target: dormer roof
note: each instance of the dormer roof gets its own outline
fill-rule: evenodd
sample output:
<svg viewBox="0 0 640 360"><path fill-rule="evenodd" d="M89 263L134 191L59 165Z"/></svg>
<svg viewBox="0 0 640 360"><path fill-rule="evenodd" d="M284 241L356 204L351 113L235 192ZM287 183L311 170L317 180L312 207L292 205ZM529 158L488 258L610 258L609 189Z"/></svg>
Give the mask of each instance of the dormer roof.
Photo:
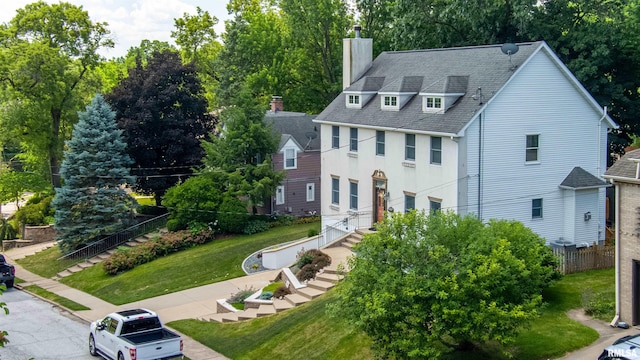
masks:
<svg viewBox="0 0 640 360"><path fill-rule="evenodd" d="M376 92L381 89L385 79L385 77L371 77L367 76L362 78L356 82L343 91L348 92Z"/></svg>
<svg viewBox="0 0 640 360"><path fill-rule="evenodd" d="M417 94L420 90L423 80L423 76L404 76L387 84L380 89L377 93L393 93L397 94L408 93L412 93Z"/></svg>

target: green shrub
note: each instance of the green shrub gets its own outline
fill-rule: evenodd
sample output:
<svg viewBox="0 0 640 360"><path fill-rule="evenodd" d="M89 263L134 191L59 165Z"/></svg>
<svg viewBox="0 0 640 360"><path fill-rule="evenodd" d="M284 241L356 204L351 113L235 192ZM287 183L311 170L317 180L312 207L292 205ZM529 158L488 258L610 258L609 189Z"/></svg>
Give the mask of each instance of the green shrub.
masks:
<svg viewBox="0 0 640 360"><path fill-rule="evenodd" d="M254 293L257 291L253 288L249 288L249 289L242 290L238 292L231 295L227 300L228 303L233 305L234 304L243 304L246 299Z"/></svg>
<svg viewBox="0 0 640 360"><path fill-rule="evenodd" d="M320 216L314 215L310 216L306 216L295 219L295 224L305 224L310 223L317 222L321 220Z"/></svg>
<svg viewBox="0 0 640 360"><path fill-rule="evenodd" d="M324 253L321 252L315 256L312 261L311 264L315 266L318 270L323 268L331 264L331 257L328 255Z"/></svg>
<svg viewBox="0 0 640 360"><path fill-rule="evenodd" d="M319 233L320 232L316 229L309 229L308 234L307 232L307 237L313 237L318 235Z"/></svg>
<svg viewBox="0 0 640 360"><path fill-rule="evenodd" d="M187 226L177 219L169 219L166 224L167 231L174 232L187 229Z"/></svg>
<svg viewBox="0 0 640 360"><path fill-rule="evenodd" d="M269 226L267 222L259 220L252 220L247 223L243 231L243 233L249 235L261 232L267 231L269 228Z"/></svg>
<svg viewBox="0 0 640 360"><path fill-rule="evenodd" d="M305 264L296 275L297 279L301 281L305 281L308 280L313 279L318 271L318 270L315 265L309 264Z"/></svg>
<svg viewBox="0 0 640 360"><path fill-rule="evenodd" d="M168 189L164 195L162 205L166 207L171 214L171 218L179 221L183 224L188 224L193 221L207 224L216 221L215 215L222 202L222 195L219 184L221 180L216 178L216 173L207 173L192 177L183 182Z"/></svg>
<svg viewBox="0 0 640 360"><path fill-rule="evenodd" d="M103 268L108 274L113 275L134 268L134 267L154 260L159 257L211 241L215 238L212 231L204 230L194 235L187 231L172 232L146 242L132 248L120 248L103 262Z"/></svg>
<svg viewBox="0 0 640 360"><path fill-rule="evenodd" d="M245 203L236 197L232 196L226 196L222 202L217 215L218 225L221 231L227 233L242 233L247 223L249 216L247 212L246 205Z"/></svg>
<svg viewBox="0 0 640 360"><path fill-rule="evenodd" d="M16 238L17 234L17 232L10 221L6 219L2 218L0 220L0 241L5 240L11 240Z"/></svg>
<svg viewBox="0 0 640 360"><path fill-rule="evenodd" d="M139 205L137 209L137 213L145 215L159 216L164 214L168 211L166 207L159 206L145 205Z"/></svg>
<svg viewBox="0 0 640 360"><path fill-rule="evenodd" d="M286 286L282 285L275 289L275 290L273 294L274 297L279 299L285 296L286 295L291 294L291 292Z"/></svg>
<svg viewBox="0 0 640 360"><path fill-rule="evenodd" d="M590 288L586 288L582 294L582 305L584 309L586 314L596 318L610 317L615 311L615 301L611 301L610 299L607 299L606 295L602 293L596 293Z"/></svg>
<svg viewBox="0 0 640 360"><path fill-rule="evenodd" d="M300 252L298 252L296 264L295 265L299 268L301 268L306 265L311 263L313 260L314 256L315 256L313 252L309 251L304 251L304 247Z"/></svg>

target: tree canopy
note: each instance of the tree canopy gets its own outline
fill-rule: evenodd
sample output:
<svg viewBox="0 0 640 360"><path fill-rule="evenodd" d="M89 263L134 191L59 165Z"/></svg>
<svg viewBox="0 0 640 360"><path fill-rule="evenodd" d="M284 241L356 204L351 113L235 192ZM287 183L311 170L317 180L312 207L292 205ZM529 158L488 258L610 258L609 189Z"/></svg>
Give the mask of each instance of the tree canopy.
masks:
<svg viewBox="0 0 640 360"><path fill-rule="evenodd" d="M79 113L79 120L73 129L72 138L66 144L65 158L61 164L62 187L56 189L56 194L52 203L55 209L55 227L61 250L66 253L73 251L76 247L100 236L113 233L125 228L131 224L134 199L124 190L124 185L133 183L135 179L128 173L132 161L126 151L126 144L122 139L122 131L117 128L114 113L101 95L96 95L85 111Z"/></svg>
<svg viewBox="0 0 640 360"><path fill-rule="evenodd" d="M132 173L138 177L134 188L141 193L154 195L159 206L166 190L177 183L180 179L191 176L193 168L200 165L204 153L199 143L214 129L215 123L214 118L207 111L207 103L203 95L203 89L193 64L182 65L179 54L173 51L165 50L161 52L155 52L144 66L140 61L110 94L105 96L117 114L118 126L123 129L128 151L134 162Z"/></svg>
<svg viewBox="0 0 640 360"><path fill-rule="evenodd" d="M553 255L544 240L520 223L506 220L493 220L486 224L472 216L463 217L450 213L435 213L431 215L413 211L407 214L393 214L378 225L377 232L366 236L356 248L357 255L349 260L350 272L337 289L338 301L330 308L333 314L350 320L370 336L379 355L384 358L436 358L453 345L460 347L493 340L505 345L514 340L523 325L538 316L538 310L542 304L542 291L560 276L554 270L555 264Z"/></svg>
<svg viewBox="0 0 640 360"><path fill-rule="evenodd" d="M0 25L0 93L6 106L0 109L0 117L6 136L4 142L18 142L22 149L22 159L31 170L43 172L56 188L60 186L58 170L64 142L76 120L77 113L88 94L84 81L89 71L100 61L97 49L114 46L105 23L95 23L91 21L87 12L80 7L64 2L49 4L39 0L18 10L16 16L7 24ZM89 89L89 93L96 91Z"/></svg>

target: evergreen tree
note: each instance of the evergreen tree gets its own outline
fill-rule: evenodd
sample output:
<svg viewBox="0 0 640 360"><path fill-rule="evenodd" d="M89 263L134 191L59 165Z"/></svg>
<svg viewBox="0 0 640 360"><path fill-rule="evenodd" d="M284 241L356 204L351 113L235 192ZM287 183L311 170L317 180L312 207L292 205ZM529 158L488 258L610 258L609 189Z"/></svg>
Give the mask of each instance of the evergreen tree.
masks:
<svg viewBox="0 0 640 360"><path fill-rule="evenodd" d="M55 225L61 250L66 253L72 251L78 246L100 236L112 233L130 226L130 214L134 201L123 189L123 184L133 184L135 180L129 173L129 167L133 162L126 151L126 144L122 139L122 131L117 128L114 113L101 95L96 95L84 112L78 112L79 120L73 130L71 140L67 141L64 160L61 166L60 174L64 185L57 189L53 204L55 211Z"/></svg>

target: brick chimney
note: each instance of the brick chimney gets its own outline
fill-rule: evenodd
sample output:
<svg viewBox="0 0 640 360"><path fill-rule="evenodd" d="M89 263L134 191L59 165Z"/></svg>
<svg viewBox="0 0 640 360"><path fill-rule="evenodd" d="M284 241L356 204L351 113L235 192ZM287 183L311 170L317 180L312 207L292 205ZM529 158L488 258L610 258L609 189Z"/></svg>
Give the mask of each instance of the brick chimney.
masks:
<svg viewBox="0 0 640 360"><path fill-rule="evenodd" d="M373 51L372 46L373 40L371 39L361 38L361 28L359 24L354 27L355 34L355 38L349 38L343 39L343 89L348 88L351 84L357 80L371 67Z"/></svg>
<svg viewBox="0 0 640 360"><path fill-rule="evenodd" d="M271 111L272 112L284 111L282 96L279 96L273 95L270 103Z"/></svg>

